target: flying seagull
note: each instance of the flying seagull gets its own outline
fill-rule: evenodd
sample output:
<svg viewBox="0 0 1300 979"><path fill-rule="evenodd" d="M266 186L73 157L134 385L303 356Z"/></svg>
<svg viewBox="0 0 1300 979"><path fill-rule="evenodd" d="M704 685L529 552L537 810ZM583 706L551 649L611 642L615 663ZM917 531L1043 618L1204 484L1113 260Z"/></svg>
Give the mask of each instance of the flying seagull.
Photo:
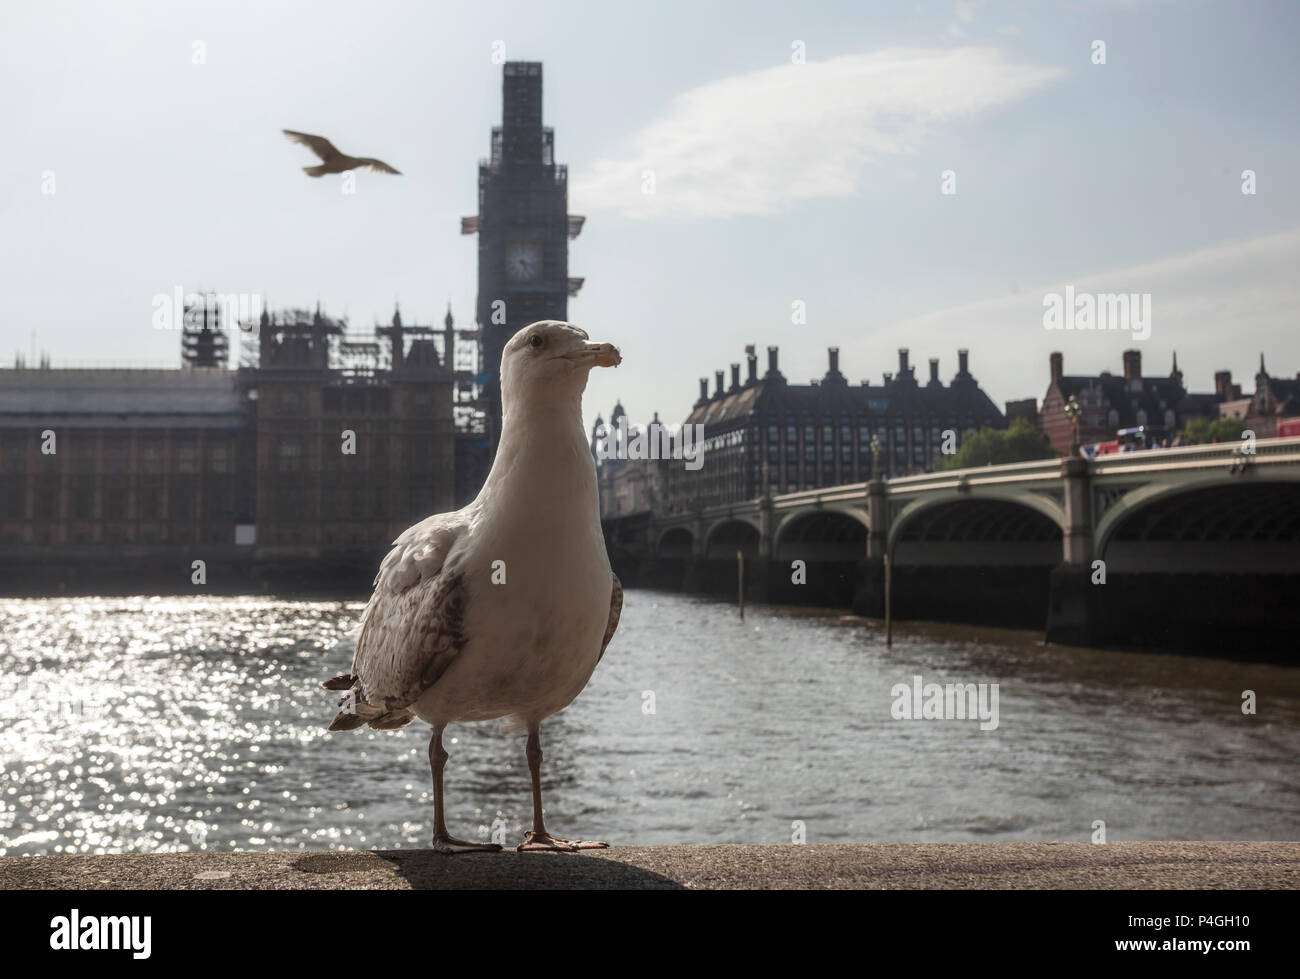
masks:
<svg viewBox="0 0 1300 979"><path fill-rule="evenodd" d="M321 165L303 168L304 172L313 177L318 177L328 173L339 173L366 166L373 171L400 175L400 171L379 160L372 158L357 158L341 153L327 138L285 129L281 131L293 141L309 147L322 161Z"/></svg>
<svg viewBox="0 0 1300 979"><path fill-rule="evenodd" d="M329 730L401 728L418 717L432 726L429 754L433 782L434 850L445 853L502 849L498 844L472 843L450 837L444 821L443 772L448 757L441 740L447 723L506 718L508 728L527 731L526 753L532 781L533 825L518 849L564 851L601 847L606 843L567 840L550 835L544 827L540 780L540 723L572 702L584 688L618 627L623 590L609 563L601 527L594 461L582 426L581 397L593 366L618 366L622 356L612 344L590 342L587 333L563 321L538 321L522 329L505 345L501 363L503 429L493 466L477 498L462 510L432 516L402 532L381 564L362 622L352 670L324 682L325 689L348 691Z"/></svg>

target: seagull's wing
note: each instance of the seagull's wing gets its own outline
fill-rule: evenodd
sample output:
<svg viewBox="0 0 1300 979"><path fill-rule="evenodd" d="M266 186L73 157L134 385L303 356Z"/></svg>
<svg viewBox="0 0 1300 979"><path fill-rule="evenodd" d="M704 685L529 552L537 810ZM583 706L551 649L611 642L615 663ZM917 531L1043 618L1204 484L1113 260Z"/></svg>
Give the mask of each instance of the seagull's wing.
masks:
<svg viewBox="0 0 1300 979"><path fill-rule="evenodd" d="M371 171L397 175L401 175L399 171L382 161L372 158L361 158L356 161L356 166L369 168Z"/></svg>
<svg viewBox="0 0 1300 979"><path fill-rule="evenodd" d="M307 146L323 161L328 161L333 158L341 155L329 140L323 137L285 129L281 131L292 141Z"/></svg>
<svg viewBox="0 0 1300 979"><path fill-rule="evenodd" d="M601 659L619 624L623 602L623 592L620 581L617 575L612 573L612 589L609 616L606 630L602 642L600 654L597 662Z"/></svg>
<svg viewBox="0 0 1300 979"><path fill-rule="evenodd" d="M466 592L462 573L443 571L448 555L467 530L468 521L461 512L435 515L399 535L377 574L373 594L364 613L352 670L325 682L326 689L349 691L340 704L345 709L334 718L329 730L347 730L366 725L380 729L401 728L415 719L411 706L424 690L435 684L467 642L463 632Z"/></svg>

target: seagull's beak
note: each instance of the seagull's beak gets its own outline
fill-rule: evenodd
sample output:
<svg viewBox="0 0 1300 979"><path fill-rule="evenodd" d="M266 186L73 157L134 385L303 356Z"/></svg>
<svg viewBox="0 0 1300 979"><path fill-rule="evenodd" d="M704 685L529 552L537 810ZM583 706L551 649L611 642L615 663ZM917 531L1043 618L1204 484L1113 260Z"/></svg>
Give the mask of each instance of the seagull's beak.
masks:
<svg viewBox="0 0 1300 979"><path fill-rule="evenodd" d="M588 366L617 367L621 362L621 356L619 351L616 347L609 343L586 342L584 347L568 355L569 359Z"/></svg>

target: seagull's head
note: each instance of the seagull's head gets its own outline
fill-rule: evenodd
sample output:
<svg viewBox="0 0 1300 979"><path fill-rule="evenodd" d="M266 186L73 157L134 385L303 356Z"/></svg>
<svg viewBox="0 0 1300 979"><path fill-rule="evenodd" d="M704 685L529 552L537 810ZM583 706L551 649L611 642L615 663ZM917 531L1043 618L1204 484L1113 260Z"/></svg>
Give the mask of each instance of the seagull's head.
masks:
<svg viewBox="0 0 1300 979"><path fill-rule="evenodd" d="M520 330L507 343L502 354L501 379L503 400L510 401L558 395L579 396L585 388L589 371L594 367L615 367L622 361L618 348L609 343L592 342L585 331L570 323L551 320L533 322Z"/></svg>

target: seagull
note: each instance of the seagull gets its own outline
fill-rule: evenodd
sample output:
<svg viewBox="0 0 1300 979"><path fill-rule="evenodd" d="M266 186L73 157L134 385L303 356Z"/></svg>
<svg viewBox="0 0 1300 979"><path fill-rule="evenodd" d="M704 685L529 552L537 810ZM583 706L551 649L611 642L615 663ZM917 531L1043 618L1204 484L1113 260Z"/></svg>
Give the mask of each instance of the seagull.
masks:
<svg viewBox="0 0 1300 979"><path fill-rule="evenodd" d="M443 771L449 757L441 741L446 724L505 718L507 729L527 731L526 754L532 781L533 823L518 851L568 851L605 847L606 843L558 838L545 829L541 796L541 722L570 704L585 687L617 628L623 601L622 586L610 566L600 522L595 465L583 428L581 400L592 367L618 366L622 356L613 344L590 342L586 332L567 322L547 320L525 326L506 343L501 359L502 433L492 468L476 499L460 511L434 515L402 532L382 562L365 611L351 671L324 682L325 689L347 691L328 730L341 732L367 725L380 731L404 727L417 717L432 726L429 754L433 785L434 851L448 854L501 849L500 845L468 842L449 836L444 820Z"/></svg>
<svg viewBox="0 0 1300 979"><path fill-rule="evenodd" d="M322 161L321 165L303 168L304 172L313 177L318 177L328 173L339 173L366 166L373 171L400 175L400 171L377 159L352 157L342 153L327 138L285 129L281 131L292 141L309 147Z"/></svg>

